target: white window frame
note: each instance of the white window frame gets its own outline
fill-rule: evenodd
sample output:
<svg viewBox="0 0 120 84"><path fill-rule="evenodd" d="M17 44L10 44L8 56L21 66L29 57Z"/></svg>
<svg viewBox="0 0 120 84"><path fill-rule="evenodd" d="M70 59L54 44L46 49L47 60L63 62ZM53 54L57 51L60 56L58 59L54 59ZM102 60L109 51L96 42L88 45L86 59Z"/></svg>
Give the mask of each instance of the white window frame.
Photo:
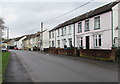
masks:
<svg viewBox="0 0 120 84"><path fill-rule="evenodd" d="M94 48L98 48L102 47L102 35L100 34L96 34L98 35L93 35L94 47ZM99 40L101 39L101 46ZM99 36L100 36L100 37L99 38Z"/></svg>
<svg viewBox="0 0 120 84"><path fill-rule="evenodd" d="M60 30L58 28L57 32L58 30L58 38L60 35Z"/></svg>
<svg viewBox="0 0 120 84"><path fill-rule="evenodd" d="M64 31L62 32L64 32L64 36L66 36L66 27L64 27Z"/></svg>
<svg viewBox="0 0 120 84"><path fill-rule="evenodd" d="M54 38L54 30L52 33L52 38Z"/></svg>
<svg viewBox="0 0 120 84"><path fill-rule="evenodd" d="M88 19L86 20L85 21L85 31L89 31L90 29L89 28L90 24L89 23L89 19Z"/></svg>
<svg viewBox="0 0 120 84"><path fill-rule="evenodd" d="M72 29L71 31L71 25L69 25L69 31L68 35L72 35L71 34Z"/></svg>
<svg viewBox="0 0 120 84"><path fill-rule="evenodd" d="M59 49L60 47L60 40L57 40L58 44Z"/></svg>
<svg viewBox="0 0 120 84"><path fill-rule="evenodd" d="M94 30L99 29L100 29L100 16L98 16L94 18Z"/></svg>
<svg viewBox="0 0 120 84"><path fill-rule="evenodd" d="M78 25L78 33L82 32L82 22L79 22Z"/></svg>

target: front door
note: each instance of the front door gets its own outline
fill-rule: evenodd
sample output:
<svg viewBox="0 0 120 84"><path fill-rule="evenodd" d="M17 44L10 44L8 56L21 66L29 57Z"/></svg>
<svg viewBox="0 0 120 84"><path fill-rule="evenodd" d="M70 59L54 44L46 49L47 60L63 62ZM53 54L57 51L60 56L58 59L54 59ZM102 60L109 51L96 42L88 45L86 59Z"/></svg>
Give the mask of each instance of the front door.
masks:
<svg viewBox="0 0 120 84"><path fill-rule="evenodd" d="M86 36L86 49L89 49L89 36Z"/></svg>

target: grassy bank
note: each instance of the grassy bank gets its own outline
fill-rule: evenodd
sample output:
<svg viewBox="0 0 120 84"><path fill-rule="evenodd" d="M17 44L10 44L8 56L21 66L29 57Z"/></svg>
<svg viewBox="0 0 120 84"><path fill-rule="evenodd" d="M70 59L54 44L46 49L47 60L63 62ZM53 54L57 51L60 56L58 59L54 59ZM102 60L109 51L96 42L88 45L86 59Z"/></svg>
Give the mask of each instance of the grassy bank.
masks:
<svg viewBox="0 0 120 84"><path fill-rule="evenodd" d="M2 80L2 52L0 52L0 84L1 84Z"/></svg>
<svg viewBox="0 0 120 84"><path fill-rule="evenodd" d="M3 52L1 53L0 54L0 66L1 64L0 69L0 83L2 80L2 76L5 72L8 62L9 56L10 56L10 52Z"/></svg>

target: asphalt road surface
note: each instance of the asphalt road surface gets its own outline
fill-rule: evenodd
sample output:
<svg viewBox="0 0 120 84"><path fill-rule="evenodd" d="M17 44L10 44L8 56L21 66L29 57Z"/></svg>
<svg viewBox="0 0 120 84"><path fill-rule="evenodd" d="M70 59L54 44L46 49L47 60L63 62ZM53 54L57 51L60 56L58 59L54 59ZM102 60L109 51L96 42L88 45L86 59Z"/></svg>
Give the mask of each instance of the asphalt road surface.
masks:
<svg viewBox="0 0 120 84"><path fill-rule="evenodd" d="M20 61L21 65L25 68L19 69L18 73L20 73L24 72L23 75L24 73L23 77L27 77L28 79L29 80L35 82L118 82L118 71L117 64L106 62L95 62L97 63L91 62L87 62L87 60L83 60L79 58L79 60L78 61L78 57L72 57L72 58L68 56L59 56L51 54L37 52L29 51L11 50L11 53L14 53L15 56L11 55L14 59L15 57L16 56L19 61L18 62ZM8 74L9 76L9 69L8 67L8 72L6 76L7 79L9 79L9 77L7 77ZM17 67L17 65L13 65L12 67ZM17 75L13 75L17 78L19 76ZM24 76L25 71L27 76ZM24 69L26 70L24 71L21 70ZM13 70L13 72L17 69ZM94 61L93 59L92 61ZM11 62L13 62L12 60Z"/></svg>

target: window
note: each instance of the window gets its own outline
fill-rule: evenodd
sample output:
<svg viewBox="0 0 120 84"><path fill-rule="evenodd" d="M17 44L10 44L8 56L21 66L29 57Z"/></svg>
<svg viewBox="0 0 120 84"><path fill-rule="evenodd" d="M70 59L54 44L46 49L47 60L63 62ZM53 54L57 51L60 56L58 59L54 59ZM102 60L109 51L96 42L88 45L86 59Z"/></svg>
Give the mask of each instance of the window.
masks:
<svg viewBox="0 0 120 84"><path fill-rule="evenodd" d="M51 41L49 41L49 47L51 47Z"/></svg>
<svg viewBox="0 0 120 84"><path fill-rule="evenodd" d="M52 38L54 38L54 32L52 32Z"/></svg>
<svg viewBox="0 0 120 84"><path fill-rule="evenodd" d="M60 32L58 28L58 38L60 36Z"/></svg>
<svg viewBox="0 0 120 84"><path fill-rule="evenodd" d="M85 23L85 31L89 31L89 20L86 20Z"/></svg>
<svg viewBox="0 0 120 84"><path fill-rule="evenodd" d="M93 35L94 39L94 47L101 47L102 45L102 40L100 39L102 39L101 35Z"/></svg>
<svg viewBox="0 0 120 84"><path fill-rule="evenodd" d="M61 36L63 36L63 27L61 30Z"/></svg>
<svg viewBox="0 0 120 84"><path fill-rule="evenodd" d="M52 41L52 47L54 47L54 41Z"/></svg>
<svg viewBox="0 0 120 84"><path fill-rule="evenodd" d="M66 27L64 27L64 32L63 30L65 36L66 34Z"/></svg>
<svg viewBox="0 0 120 84"><path fill-rule="evenodd" d="M58 46L60 49L60 40L56 41L58 42Z"/></svg>
<svg viewBox="0 0 120 84"><path fill-rule="evenodd" d="M49 37L51 40L51 32L49 32Z"/></svg>
<svg viewBox="0 0 120 84"><path fill-rule="evenodd" d="M77 40L77 46L79 47L83 47L83 37L78 37Z"/></svg>
<svg viewBox="0 0 120 84"><path fill-rule="evenodd" d="M82 22L79 22L78 25L78 33L82 32Z"/></svg>
<svg viewBox="0 0 120 84"><path fill-rule="evenodd" d="M94 19L94 29L97 30L95 29L100 29L100 16L96 17Z"/></svg>
<svg viewBox="0 0 120 84"><path fill-rule="evenodd" d="M68 30L69 33L67 34L71 35L71 24L69 27L69 32Z"/></svg>

